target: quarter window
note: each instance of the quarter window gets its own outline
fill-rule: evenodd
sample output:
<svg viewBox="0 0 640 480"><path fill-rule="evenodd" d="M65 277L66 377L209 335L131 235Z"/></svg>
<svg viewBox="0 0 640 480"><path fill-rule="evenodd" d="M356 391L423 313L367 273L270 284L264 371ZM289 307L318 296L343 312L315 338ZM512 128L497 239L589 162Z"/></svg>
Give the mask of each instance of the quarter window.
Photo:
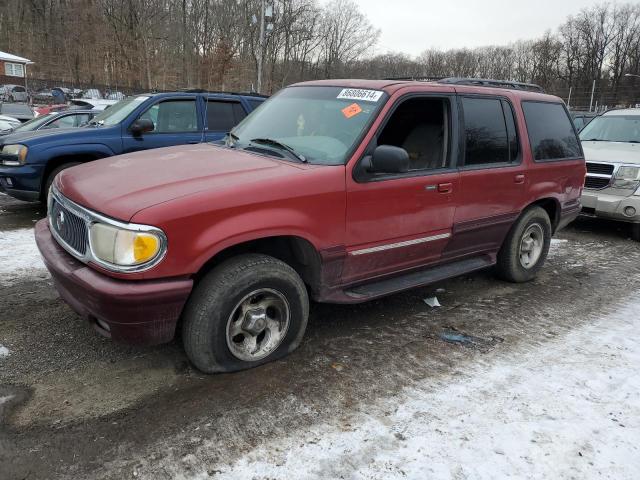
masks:
<svg viewBox="0 0 640 480"><path fill-rule="evenodd" d="M465 135L465 165L480 165L500 163L507 163L517 157L517 139L514 120L509 104L499 99L487 98L479 98L463 97L462 102L464 115Z"/></svg>
<svg viewBox="0 0 640 480"><path fill-rule="evenodd" d="M562 104L556 103L532 102L522 102L523 109L533 154L535 161L558 160L581 157L580 145L571 120Z"/></svg>

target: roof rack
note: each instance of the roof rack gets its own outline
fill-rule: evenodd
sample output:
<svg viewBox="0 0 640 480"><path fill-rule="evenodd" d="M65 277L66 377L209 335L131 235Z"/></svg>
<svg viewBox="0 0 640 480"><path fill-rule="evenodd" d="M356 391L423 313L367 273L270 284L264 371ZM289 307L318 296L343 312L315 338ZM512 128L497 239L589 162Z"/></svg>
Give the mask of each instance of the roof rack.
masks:
<svg viewBox="0 0 640 480"><path fill-rule="evenodd" d="M186 93L216 94L240 95L249 96L253 96L257 97L268 98L268 95L260 94L256 92L244 92L222 91L210 91L205 89L189 88L178 89L178 91Z"/></svg>
<svg viewBox="0 0 640 480"><path fill-rule="evenodd" d="M400 81L421 81L432 82L441 80L445 77L439 76L401 76L397 77L389 77L383 78L383 80Z"/></svg>
<svg viewBox="0 0 640 480"><path fill-rule="evenodd" d="M475 78L468 78L450 77L437 80L438 83L459 85L466 85L487 87L502 88L530 91L544 93L544 89L540 86L535 84L512 81Z"/></svg>

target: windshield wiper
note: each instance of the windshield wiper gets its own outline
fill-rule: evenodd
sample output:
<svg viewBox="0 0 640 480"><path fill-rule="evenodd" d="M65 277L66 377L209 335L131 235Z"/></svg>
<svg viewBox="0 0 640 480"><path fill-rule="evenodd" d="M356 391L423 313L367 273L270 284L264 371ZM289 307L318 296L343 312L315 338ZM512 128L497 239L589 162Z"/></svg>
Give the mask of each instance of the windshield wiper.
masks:
<svg viewBox="0 0 640 480"><path fill-rule="evenodd" d="M289 153L301 162L306 163L307 159L304 156L297 152L291 147L281 142L274 139L266 138L255 138L250 140L250 142L258 144L263 144L273 146L281 149Z"/></svg>
<svg viewBox="0 0 640 480"><path fill-rule="evenodd" d="M605 140L594 138L590 139L583 140L586 141L605 141Z"/></svg>

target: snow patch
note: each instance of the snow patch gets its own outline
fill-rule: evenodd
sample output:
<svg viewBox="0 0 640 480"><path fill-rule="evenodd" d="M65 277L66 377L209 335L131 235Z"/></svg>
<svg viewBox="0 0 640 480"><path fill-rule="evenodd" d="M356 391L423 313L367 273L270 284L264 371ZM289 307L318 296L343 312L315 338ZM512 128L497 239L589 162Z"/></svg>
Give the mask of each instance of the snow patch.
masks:
<svg viewBox="0 0 640 480"><path fill-rule="evenodd" d="M3 346L4 345L0 345L0 359L8 357L10 354L10 352L8 348Z"/></svg>
<svg viewBox="0 0 640 480"><path fill-rule="evenodd" d="M640 315L639 299L590 324L546 344L528 346L525 352L505 353L489 365L477 363L470 371L450 377L448 385L441 387L428 379L398 396L387 398L348 419L349 430L333 422L318 425L253 450L231 465L217 466L219 479L322 479L326 478L379 479L466 478L472 479L517 478L598 478L634 479L640 467L640 376L636 373L640 358ZM203 472L197 479L210 478ZM181 478L195 478L192 473Z"/></svg>
<svg viewBox="0 0 640 480"><path fill-rule="evenodd" d="M8 396L0 396L0 406L14 398L14 395L10 395Z"/></svg>
<svg viewBox="0 0 640 480"><path fill-rule="evenodd" d="M19 281L41 280L49 277L35 242L34 229L20 229L11 231L0 231L0 286L9 286Z"/></svg>

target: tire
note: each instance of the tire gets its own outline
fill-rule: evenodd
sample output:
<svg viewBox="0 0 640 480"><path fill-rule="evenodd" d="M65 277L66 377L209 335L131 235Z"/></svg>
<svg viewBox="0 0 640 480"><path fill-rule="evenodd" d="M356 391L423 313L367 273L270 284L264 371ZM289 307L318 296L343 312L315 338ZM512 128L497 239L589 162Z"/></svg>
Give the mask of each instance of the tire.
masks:
<svg viewBox="0 0 640 480"><path fill-rule="evenodd" d="M54 180L57 175L62 171L68 168L81 164L81 162L70 162L59 166L50 172L45 182L44 187L41 193L40 200L43 204L46 204L49 191Z"/></svg>
<svg viewBox="0 0 640 480"><path fill-rule="evenodd" d="M540 207L534 206L524 211L509 232L498 254L496 268L498 276L505 280L516 283L528 282L535 278L545 261L549 250L552 232L552 226L547 212ZM531 250L527 256L527 249Z"/></svg>
<svg viewBox="0 0 640 480"><path fill-rule="evenodd" d="M259 254L245 254L226 261L207 274L195 288L186 306L183 316L182 339L187 356L195 367L206 373L230 372L252 368L285 356L295 350L300 344L307 326L309 303L306 287L296 271L283 262L272 257ZM275 328L265 327L260 334L261 320Z"/></svg>
<svg viewBox="0 0 640 480"><path fill-rule="evenodd" d="M631 226L631 238L636 241L640 242L640 223L632 223Z"/></svg>

